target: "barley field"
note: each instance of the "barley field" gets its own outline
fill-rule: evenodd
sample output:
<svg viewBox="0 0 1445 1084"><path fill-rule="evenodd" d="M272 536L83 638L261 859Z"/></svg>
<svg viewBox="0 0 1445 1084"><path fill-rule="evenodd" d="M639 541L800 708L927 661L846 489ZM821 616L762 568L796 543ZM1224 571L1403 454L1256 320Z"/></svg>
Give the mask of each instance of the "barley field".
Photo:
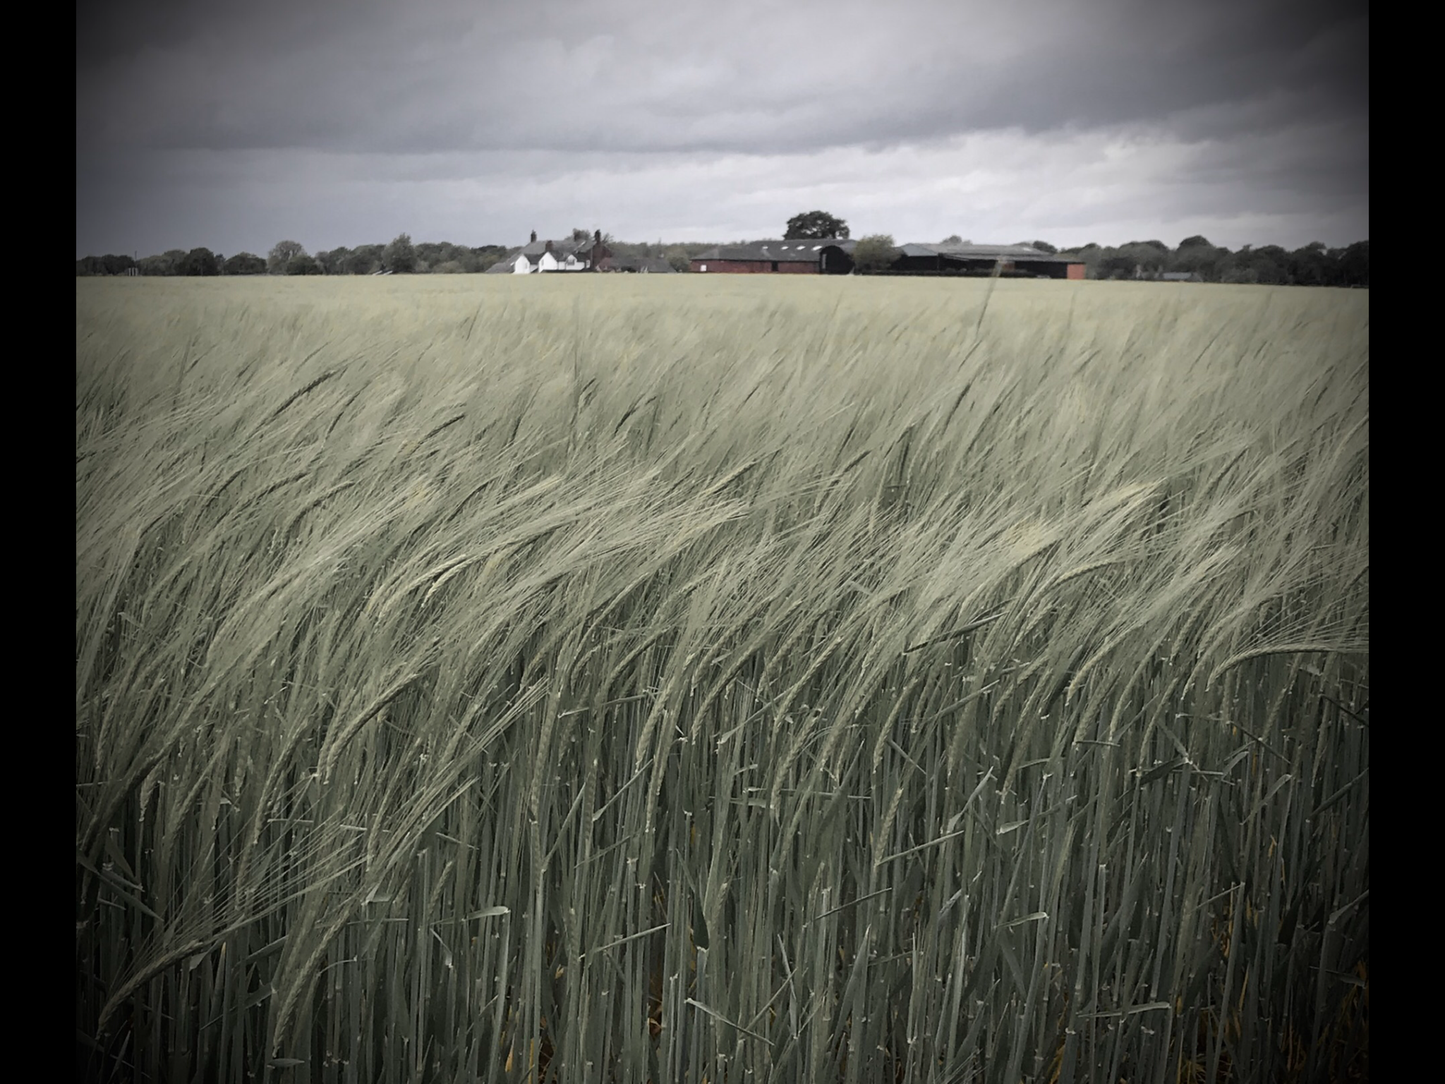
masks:
<svg viewBox="0 0 1445 1084"><path fill-rule="evenodd" d="M1368 291L1072 282L614 276L76 281L76 1011L79 1078L112 1081L443 1082L1156 1084L1368 1080L1369 776Z"/></svg>

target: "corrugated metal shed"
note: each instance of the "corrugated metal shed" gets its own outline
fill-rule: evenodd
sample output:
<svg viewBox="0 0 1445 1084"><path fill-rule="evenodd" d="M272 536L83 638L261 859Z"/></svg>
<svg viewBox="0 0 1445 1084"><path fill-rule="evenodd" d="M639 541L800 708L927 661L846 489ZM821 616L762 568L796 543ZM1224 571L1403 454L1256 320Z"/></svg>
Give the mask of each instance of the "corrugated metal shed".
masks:
<svg viewBox="0 0 1445 1084"><path fill-rule="evenodd" d="M904 256L937 256L965 260L1001 260L1017 263L1025 262L1082 263L1079 259L1058 254L1051 254L1027 245L944 244L909 243L901 247Z"/></svg>
<svg viewBox="0 0 1445 1084"><path fill-rule="evenodd" d="M615 256L606 257L600 264L599 270L604 271L640 273L677 273L665 257L657 256Z"/></svg>
<svg viewBox="0 0 1445 1084"><path fill-rule="evenodd" d="M857 242L851 239L822 238L824 239L769 240L737 245L723 245L693 257L694 260L802 262L816 262L822 249L831 246L841 248L844 252L851 253Z"/></svg>

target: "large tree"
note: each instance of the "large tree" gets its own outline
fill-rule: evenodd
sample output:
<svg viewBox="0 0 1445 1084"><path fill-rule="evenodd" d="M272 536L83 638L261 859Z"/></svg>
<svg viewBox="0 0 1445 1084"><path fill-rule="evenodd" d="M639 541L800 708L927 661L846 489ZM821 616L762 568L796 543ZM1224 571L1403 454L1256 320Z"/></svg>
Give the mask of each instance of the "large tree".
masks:
<svg viewBox="0 0 1445 1084"><path fill-rule="evenodd" d="M1098 264L1098 277L1118 279L1132 277L1140 265L1138 259L1134 254L1116 251L1101 259Z"/></svg>
<svg viewBox="0 0 1445 1084"><path fill-rule="evenodd" d="M354 275L369 275L379 268L382 260L383 246L375 244L357 246L344 260L342 273Z"/></svg>
<svg viewBox="0 0 1445 1084"><path fill-rule="evenodd" d="M318 252L315 258L325 274L330 275L343 274L346 260L350 257L350 250L344 246L330 250Z"/></svg>
<svg viewBox="0 0 1445 1084"><path fill-rule="evenodd" d="M291 260L306 254L306 250L300 243L293 240L284 240L279 242L271 249L267 259L268 272L272 274L285 274Z"/></svg>
<svg viewBox="0 0 1445 1084"><path fill-rule="evenodd" d="M242 252L229 257L224 263L223 267L225 275L254 275L267 273L267 262L259 256L246 252Z"/></svg>
<svg viewBox="0 0 1445 1084"><path fill-rule="evenodd" d="M129 255L107 254L101 257L89 256L77 261L77 275L115 275L122 274L131 268L136 267L136 261Z"/></svg>
<svg viewBox="0 0 1445 1084"><path fill-rule="evenodd" d="M852 253L855 270L866 273L884 270L892 266L899 254L891 235L878 234L867 236L859 240Z"/></svg>
<svg viewBox="0 0 1445 1084"><path fill-rule="evenodd" d="M382 259L386 268L395 273L413 273L417 267L417 255L409 235L403 232L385 247Z"/></svg>
<svg viewBox="0 0 1445 1084"><path fill-rule="evenodd" d="M796 239L849 238L849 229L845 221L823 211L811 211L799 214L788 220L784 239L791 240Z"/></svg>
<svg viewBox="0 0 1445 1084"><path fill-rule="evenodd" d="M220 265L216 255L204 247L191 249L180 262L179 274L186 276L214 276L220 274Z"/></svg>

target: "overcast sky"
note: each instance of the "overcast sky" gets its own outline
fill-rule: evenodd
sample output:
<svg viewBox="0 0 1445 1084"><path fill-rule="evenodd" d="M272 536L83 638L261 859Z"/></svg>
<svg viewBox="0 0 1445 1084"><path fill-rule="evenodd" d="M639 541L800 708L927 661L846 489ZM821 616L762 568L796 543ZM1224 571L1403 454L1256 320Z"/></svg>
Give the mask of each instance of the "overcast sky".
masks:
<svg viewBox="0 0 1445 1084"><path fill-rule="evenodd" d="M1368 8L1320 0L870 0L566 0L373 2L369 0L77 2L77 256L194 248L263 254L284 237L315 251L393 239L512 245L586 226L628 241L727 241L781 236L788 217L817 208L846 219L854 236L889 232L899 241L937 241L952 233L982 244L1041 239L1063 246L1204 235L1217 244L1341 245L1368 238Z"/></svg>

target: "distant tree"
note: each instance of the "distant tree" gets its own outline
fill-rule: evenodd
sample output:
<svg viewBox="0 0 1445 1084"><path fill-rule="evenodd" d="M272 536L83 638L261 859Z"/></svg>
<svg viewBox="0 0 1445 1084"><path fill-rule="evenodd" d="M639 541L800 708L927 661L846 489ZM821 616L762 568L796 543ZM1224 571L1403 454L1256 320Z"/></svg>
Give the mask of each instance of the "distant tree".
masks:
<svg viewBox="0 0 1445 1084"><path fill-rule="evenodd" d="M471 252L476 262L475 271L485 271L507 255L508 249L504 246L488 245L473 248Z"/></svg>
<svg viewBox="0 0 1445 1084"><path fill-rule="evenodd" d="M686 248L681 246L675 246L667 249L665 256L670 266L677 272L690 272L690 256Z"/></svg>
<svg viewBox="0 0 1445 1084"><path fill-rule="evenodd" d="M77 261L77 276L106 275L119 275L136 266L136 261L129 255L107 254L101 257L89 256Z"/></svg>
<svg viewBox="0 0 1445 1084"><path fill-rule="evenodd" d="M1253 270L1256 281L1262 284L1280 285L1289 283L1288 265L1289 261L1288 253L1280 246L1266 245L1251 249L1247 254L1242 254L1237 264L1240 268Z"/></svg>
<svg viewBox="0 0 1445 1084"><path fill-rule="evenodd" d="M187 276L215 276L220 274L220 267L216 256L208 249L202 247L190 250L180 261L178 273Z"/></svg>
<svg viewBox="0 0 1445 1084"><path fill-rule="evenodd" d="M1369 287L1369 242L1366 240L1349 245L1338 259L1343 285Z"/></svg>
<svg viewBox="0 0 1445 1084"><path fill-rule="evenodd" d="M571 232L570 238L573 243L583 243L589 240L592 236L592 231L579 227L574 227Z"/></svg>
<svg viewBox="0 0 1445 1084"><path fill-rule="evenodd" d="M1337 269L1337 262L1330 259L1325 246L1322 242L1314 242L1289 253L1286 262L1286 271L1291 284L1310 286L1329 285Z"/></svg>
<svg viewBox="0 0 1445 1084"><path fill-rule="evenodd" d="M293 240L284 240L277 243L270 251L267 258L267 267L270 274L286 274L288 265L292 259L306 254L306 250L300 243Z"/></svg>
<svg viewBox="0 0 1445 1084"><path fill-rule="evenodd" d="M383 250L382 261L387 269L399 274L414 273L417 269L417 257L415 249L408 234L402 232Z"/></svg>
<svg viewBox="0 0 1445 1084"><path fill-rule="evenodd" d="M1209 241L1203 235L1193 235L1182 240L1178 246L1181 250L1186 248L1198 246L1209 247L1213 247Z"/></svg>
<svg viewBox="0 0 1445 1084"><path fill-rule="evenodd" d="M891 235L878 234L866 236L858 241L852 253L852 257L855 269L863 274L888 269L900 255Z"/></svg>
<svg viewBox="0 0 1445 1084"><path fill-rule="evenodd" d="M1028 242L1032 247L1044 252L1051 254L1058 254L1058 248L1047 242L1039 240L1034 240L1036 241Z"/></svg>
<svg viewBox="0 0 1445 1084"><path fill-rule="evenodd" d="M354 275L369 275L380 268L382 262L383 246L374 244L358 246L344 259L342 273Z"/></svg>
<svg viewBox="0 0 1445 1084"><path fill-rule="evenodd" d="M168 250L162 254L143 257L136 263L141 275L149 276L173 276L179 274L179 268L186 255L185 250Z"/></svg>
<svg viewBox="0 0 1445 1084"><path fill-rule="evenodd" d="M940 244L966 244L958 234L953 234L941 240Z"/></svg>
<svg viewBox="0 0 1445 1084"><path fill-rule="evenodd" d="M1132 259L1140 277L1152 278L1162 272L1168 265L1172 255L1167 247L1156 241L1132 241L1114 250L1113 255L1127 257ZM1134 273L1131 268L1130 274Z"/></svg>
<svg viewBox="0 0 1445 1084"><path fill-rule="evenodd" d="M1184 241L1167 262L1169 271L1198 274L1205 281L1218 282L1221 272L1221 264L1228 250L1218 249L1202 238L1191 238Z"/></svg>
<svg viewBox="0 0 1445 1084"><path fill-rule="evenodd" d="M290 275L320 275L324 273L322 267L314 257L303 253L291 259L287 264L285 274Z"/></svg>
<svg viewBox="0 0 1445 1084"><path fill-rule="evenodd" d="M330 275L343 274L345 262L350 254L350 250L344 246L316 253L315 258L325 274Z"/></svg>
<svg viewBox="0 0 1445 1084"><path fill-rule="evenodd" d="M790 240L797 239L835 238L849 239L849 230L845 221L823 211L812 211L799 214L788 220L784 239Z"/></svg>
<svg viewBox="0 0 1445 1084"><path fill-rule="evenodd" d="M447 242L425 242L414 245L418 262L417 268L420 272L425 264L433 273L440 272L442 264L455 263L460 265L461 273L475 273L481 269L475 251L469 247Z"/></svg>
<svg viewBox="0 0 1445 1084"><path fill-rule="evenodd" d="M252 275L265 274L267 270L267 262L259 256L246 252L242 252L228 258L222 266L226 275Z"/></svg>
<svg viewBox="0 0 1445 1084"><path fill-rule="evenodd" d="M1100 259L1098 266L1098 277L1118 279L1131 277L1140 266L1136 257L1127 253L1116 252Z"/></svg>

